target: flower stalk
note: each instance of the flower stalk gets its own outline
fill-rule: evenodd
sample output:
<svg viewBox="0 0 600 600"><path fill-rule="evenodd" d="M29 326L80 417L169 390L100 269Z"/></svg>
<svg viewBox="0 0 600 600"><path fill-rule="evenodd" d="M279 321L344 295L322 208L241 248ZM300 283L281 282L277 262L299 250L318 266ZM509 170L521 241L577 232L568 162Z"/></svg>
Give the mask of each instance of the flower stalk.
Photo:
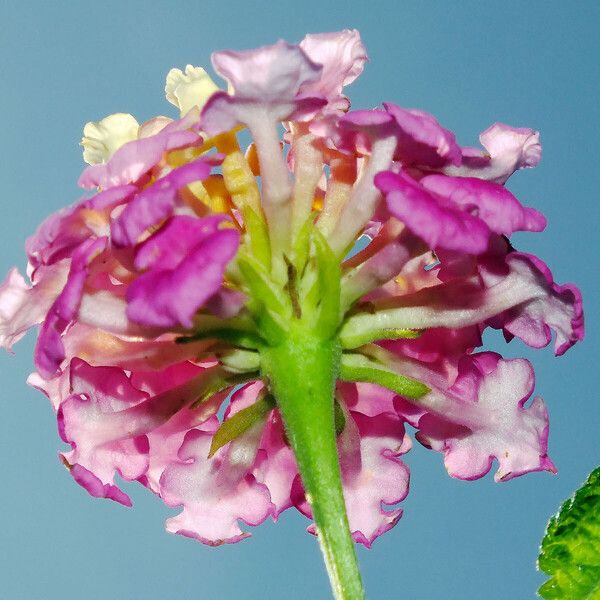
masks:
<svg viewBox="0 0 600 600"><path fill-rule="evenodd" d="M339 373L341 354L339 343L334 339L323 339L318 333L298 325L292 329L284 343L261 353L261 368L264 376L269 383L282 416L288 438L295 455L308 502L311 506L319 541L336 600L360 600L364 594L353 542L346 514L336 442L334 411L334 386Z"/></svg>

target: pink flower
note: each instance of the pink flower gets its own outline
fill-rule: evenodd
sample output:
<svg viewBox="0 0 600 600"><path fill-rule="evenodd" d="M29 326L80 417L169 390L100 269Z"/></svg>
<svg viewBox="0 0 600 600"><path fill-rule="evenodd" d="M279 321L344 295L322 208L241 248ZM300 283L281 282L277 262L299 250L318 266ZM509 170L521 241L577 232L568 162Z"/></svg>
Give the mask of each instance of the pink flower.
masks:
<svg viewBox="0 0 600 600"><path fill-rule="evenodd" d="M180 120L157 118L137 128L135 118L119 117L129 128L112 141L107 124L94 156L103 161L86 168L79 181L93 195L47 218L27 243L30 284L14 269L0 286L0 341L7 350L33 325L40 325L31 384L47 394L57 414L60 437L70 448L60 454L74 479L92 495L132 504L114 477L141 484L181 513L167 520L167 529L212 545L239 541L249 535L245 529L294 507L316 522L311 526L335 563L346 536L368 547L400 520L410 472L402 457L412 447L406 424L416 429L417 441L442 454L449 475L467 480L484 476L497 461L496 482L530 472L556 470L548 454L548 415L541 397L526 406L535 386L531 363L478 350L486 327L501 329L508 342L515 336L534 349L553 343L558 356L584 337L581 296L576 286L556 284L548 267L537 257L516 251L507 240L515 231L542 232L547 222L538 210L525 206L503 185L515 170L537 165L541 155L538 132L495 124L480 136L486 152L458 146L454 135L428 113L384 102L383 109L351 111L342 89L361 73L367 57L357 31L308 35L298 46L282 41L255 50L215 52L212 66L229 83L229 92L218 90L201 68L172 72L166 89L171 101L185 107ZM235 136L240 127L248 127L253 142L244 152ZM363 234L370 243L350 259L345 256ZM342 526L334 527L328 519L336 510ZM357 591L356 580L342 584Z"/></svg>

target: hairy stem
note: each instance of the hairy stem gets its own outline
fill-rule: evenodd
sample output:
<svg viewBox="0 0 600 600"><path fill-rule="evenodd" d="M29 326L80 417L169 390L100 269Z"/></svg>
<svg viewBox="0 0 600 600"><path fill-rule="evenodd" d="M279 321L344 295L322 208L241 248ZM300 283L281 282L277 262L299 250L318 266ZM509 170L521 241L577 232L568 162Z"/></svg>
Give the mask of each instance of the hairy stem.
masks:
<svg viewBox="0 0 600 600"><path fill-rule="evenodd" d="M287 339L279 346L266 349L261 352L261 368L279 407L290 443L295 454L307 499L311 506L321 548L336 600L360 600L364 598L364 594L353 542L347 519L336 443L334 409L334 388L340 365L341 351L336 341L319 337L317 333L298 327L292 328Z"/></svg>

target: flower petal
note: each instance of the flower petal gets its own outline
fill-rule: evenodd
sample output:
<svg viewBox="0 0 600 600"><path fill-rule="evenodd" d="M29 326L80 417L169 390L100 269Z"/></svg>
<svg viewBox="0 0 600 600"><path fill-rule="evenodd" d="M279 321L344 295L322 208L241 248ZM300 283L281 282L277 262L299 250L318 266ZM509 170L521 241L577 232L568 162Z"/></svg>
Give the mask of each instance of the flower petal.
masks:
<svg viewBox="0 0 600 600"><path fill-rule="evenodd" d="M199 181L209 176L211 165L207 160L201 158L176 169L164 176L136 195L123 211L112 223L111 227L112 239L117 246L134 246L145 231L149 228L160 223L172 214L179 200L178 191L185 186L195 181Z"/></svg>
<svg viewBox="0 0 600 600"><path fill-rule="evenodd" d="M168 519L166 526L168 531L196 539L213 546L240 541L250 535L239 528L239 520L251 525L259 525L271 514L272 508L268 491L264 485L258 483L249 472L257 453L247 446L257 444L258 439L250 440L245 436L220 449L211 459L207 458L210 449L212 437L217 425L214 420L206 424L203 430L193 429L186 434L179 453L179 462L168 466L160 479L160 495L169 506L183 505L183 511L175 517Z"/></svg>
<svg viewBox="0 0 600 600"><path fill-rule="evenodd" d="M490 231L483 221L463 210L452 202L442 197L432 194L421 185L405 174L397 174L386 170L375 177L375 184L385 194L389 211L400 220L416 235L425 241L432 249L443 248L458 250L476 255L483 252L487 249Z"/></svg>
<svg viewBox="0 0 600 600"><path fill-rule="evenodd" d="M132 115L124 113L117 113L108 116L98 122L88 122L84 127L81 143L84 149L83 156L85 162L91 165L106 163L118 149L128 142L135 140L138 136L139 125L137 121Z"/></svg>
<svg viewBox="0 0 600 600"><path fill-rule="evenodd" d="M531 364L525 359L504 360L497 354L485 352L465 358L459 369L459 374L453 386L446 390L437 388L414 404L424 408L424 412L416 419L414 413L406 416L420 429L416 437L422 444L444 453L446 467L450 475L462 479L478 479L490 470L494 457L500 466L495 474L495 481L505 481L528 472L544 470L555 472L555 468L547 454L548 420L546 409L541 398L537 397L529 407L524 406L533 391L535 379ZM404 413L403 403L398 402L399 413Z"/></svg>
<svg viewBox="0 0 600 600"><path fill-rule="evenodd" d="M176 149L200 144L202 140L195 131L189 131L188 127L197 126L194 122L194 115L192 110L184 119L170 123L156 134L151 136L129 142L118 149L106 164L96 164L89 167L83 172L79 180L79 185L84 188L91 189L98 187L104 189L136 182L145 174L160 163L165 152Z"/></svg>
<svg viewBox="0 0 600 600"><path fill-rule="evenodd" d="M35 349L35 363L38 370L43 377L50 378L56 374L65 356L64 346L61 337L71 321L76 317L82 298L85 281L89 273L90 264L105 250L107 242L106 238L95 239L91 238L81 244L74 253L66 283L48 311L39 335Z"/></svg>
<svg viewBox="0 0 600 600"><path fill-rule="evenodd" d="M360 75L367 60L366 50L363 45L358 31L345 29L341 31L306 35L299 45L312 62L322 65L323 69L318 81L303 85L303 91L309 91L325 97L328 101L328 108L335 110L345 110L350 103L342 94L343 87L351 83Z"/></svg>
<svg viewBox="0 0 600 600"><path fill-rule="evenodd" d="M183 116L194 106L202 109L209 97L219 89L204 69L200 67L195 67L188 64L185 68L185 73L179 69L175 68L171 69L166 77L165 90L166 97L169 102L178 108Z"/></svg>
<svg viewBox="0 0 600 600"><path fill-rule="evenodd" d="M476 215L495 233L508 236L517 231L543 231L546 225L546 219L540 212L532 208L522 206L512 193L499 184L476 178L464 177L450 177L442 175L431 175L423 178L420 182L424 188L447 199L452 203L464 210Z"/></svg>
<svg viewBox="0 0 600 600"><path fill-rule="evenodd" d="M456 143L454 134L441 126L432 115L423 111L412 109L405 109L392 103L384 103L385 110L394 118L396 126L397 146L395 158L405 166L414 165L436 168L449 164L456 165L460 164L461 158L461 152L459 147Z"/></svg>
<svg viewBox="0 0 600 600"><path fill-rule="evenodd" d="M63 263L45 269L39 279L39 283L32 287L27 284L16 268L11 269L4 281L0 286L0 346L10 351L14 343L18 342L31 327L42 322L66 281L68 266Z"/></svg>
<svg viewBox="0 0 600 600"><path fill-rule="evenodd" d="M485 153L478 150L467 148L463 149L462 165L458 166L449 166L444 169L445 174L480 178L502 184L518 169L535 167L540 161L542 151L538 132L528 128L516 128L500 123L495 123L480 135L480 141L486 150Z"/></svg>
<svg viewBox="0 0 600 600"><path fill-rule="evenodd" d="M188 248L170 246L157 256L157 264L134 281L127 290L128 306L127 313L130 319L144 325L163 327L182 325L191 329L194 315L201 306L221 288L226 265L235 256L239 243L239 233L233 229L215 230L205 229L201 220L190 220L185 226L193 224L196 231L195 235L179 239L184 244L189 244ZM160 231L155 235L164 237L159 240L149 239L147 243L152 245L152 252L161 245L161 241L170 240L174 232L182 227L181 217L173 220L164 232ZM146 261L147 254L142 245L140 262Z"/></svg>

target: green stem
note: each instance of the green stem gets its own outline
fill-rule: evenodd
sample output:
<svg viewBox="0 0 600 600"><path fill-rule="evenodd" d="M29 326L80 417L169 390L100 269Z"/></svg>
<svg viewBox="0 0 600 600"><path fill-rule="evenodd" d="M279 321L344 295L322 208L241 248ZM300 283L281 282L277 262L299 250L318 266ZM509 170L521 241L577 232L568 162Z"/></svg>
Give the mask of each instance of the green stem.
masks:
<svg viewBox="0 0 600 600"><path fill-rule="evenodd" d="M291 446L295 454L307 499L311 506L321 548L336 600L360 600L364 598L364 594L353 542L347 519L336 443L334 413L334 388L340 365L341 350L337 341L319 337L318 333L301 328L293 325L287 339L279 346L262 349L261 354L261 368L279 407Z"/></svg>

